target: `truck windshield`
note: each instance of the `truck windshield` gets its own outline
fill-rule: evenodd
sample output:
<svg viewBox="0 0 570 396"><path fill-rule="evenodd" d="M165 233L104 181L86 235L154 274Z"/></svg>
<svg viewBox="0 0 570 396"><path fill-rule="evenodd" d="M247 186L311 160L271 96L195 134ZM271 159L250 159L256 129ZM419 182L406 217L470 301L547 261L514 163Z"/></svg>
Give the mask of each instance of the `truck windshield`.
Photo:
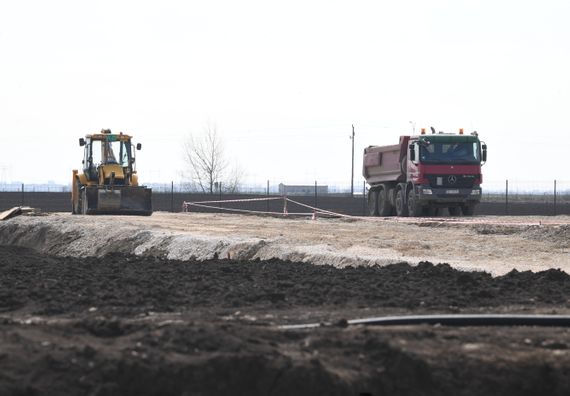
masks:
<svg viewBox="0 0 570 396"><path fill-rule="evenodd" d="M420 145L420 162L428 164L480 164L479 144L476 142L426 142Z"/></svg>

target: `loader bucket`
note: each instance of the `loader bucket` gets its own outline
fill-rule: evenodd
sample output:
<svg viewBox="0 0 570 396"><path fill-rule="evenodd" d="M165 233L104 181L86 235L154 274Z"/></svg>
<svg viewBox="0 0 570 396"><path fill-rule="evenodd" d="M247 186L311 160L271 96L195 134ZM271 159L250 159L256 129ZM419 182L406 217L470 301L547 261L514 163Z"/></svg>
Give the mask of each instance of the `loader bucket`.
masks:
<svg viewBox="0 0 570 396"><path fill-rule="evenodd" d="M99 186L88 186L85 191L85 198L83 203L85 214L108 214L131 215L152 215L152 202L151 198L152 190L146 187L118 186L112 189Z"/></svg>

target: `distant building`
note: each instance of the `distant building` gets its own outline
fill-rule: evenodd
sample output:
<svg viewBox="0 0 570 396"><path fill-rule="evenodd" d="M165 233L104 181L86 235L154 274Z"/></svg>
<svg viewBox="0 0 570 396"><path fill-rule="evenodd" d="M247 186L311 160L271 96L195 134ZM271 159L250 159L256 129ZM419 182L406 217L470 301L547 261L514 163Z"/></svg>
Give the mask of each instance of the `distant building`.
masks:
<svg viewBox="0 0 570 396"><path fill-rule="evenodd" d="M284 185L282 182L279 186L279 195L315 195L315 185ZM317 185L316 189L317 191L317 195L324 195L328 194L328 185Z"/></svg>

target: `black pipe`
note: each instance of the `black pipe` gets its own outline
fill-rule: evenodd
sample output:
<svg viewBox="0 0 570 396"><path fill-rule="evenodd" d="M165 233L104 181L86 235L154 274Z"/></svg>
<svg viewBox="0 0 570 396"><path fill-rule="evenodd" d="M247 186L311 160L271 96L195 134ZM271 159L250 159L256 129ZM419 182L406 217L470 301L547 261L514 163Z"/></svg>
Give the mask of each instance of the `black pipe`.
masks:
<svg viewBox="0 0 570 396"><path fill-rule="evenodd" d="M342 323L348 325L375 325L383 326L406 325L417 325L424 324L448 326L533 326L570 327L570 315L530 315L508 314L444 314L442 315L418 315L378 317L350 320ZM334 326L334 323L313 323L309 324L287 325L279 327L283 329L306 329L324 326Z"/></svg>

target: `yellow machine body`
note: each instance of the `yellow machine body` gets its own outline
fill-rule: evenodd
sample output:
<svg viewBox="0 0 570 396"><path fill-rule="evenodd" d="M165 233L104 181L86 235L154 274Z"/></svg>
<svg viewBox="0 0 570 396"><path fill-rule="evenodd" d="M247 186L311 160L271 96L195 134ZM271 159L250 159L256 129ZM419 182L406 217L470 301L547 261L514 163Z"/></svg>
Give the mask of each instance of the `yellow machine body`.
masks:
<svg viewBox="0 0 570 396"><path fill-rule="evenodd" d="M131 143L131 136L122 133L112 134L110 130L103 129L99 134L87 135L79 140L80 146L84 147L83 167L81 171L73 169L72 176L72 214L125 214L148 215L152 214L151 189L145 186L139 186L138 178L135 167L135 148ZM141 145L137 144L136 149L140 151Z"/></svg>

